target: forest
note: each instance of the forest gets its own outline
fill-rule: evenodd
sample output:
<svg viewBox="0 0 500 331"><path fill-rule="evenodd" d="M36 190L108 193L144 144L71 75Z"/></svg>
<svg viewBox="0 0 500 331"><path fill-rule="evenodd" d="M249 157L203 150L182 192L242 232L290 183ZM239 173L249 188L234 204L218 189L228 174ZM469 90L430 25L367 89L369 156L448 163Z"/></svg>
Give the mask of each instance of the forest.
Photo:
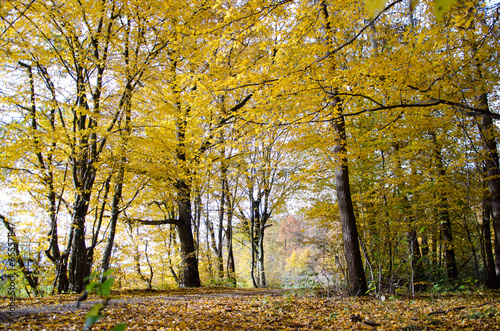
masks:
<svg viewBox="0 0 500 331"><path fill-rule="evenodd" d="M0 2L0 152L2 268L14 273L19 296L32 297L83 292L91 279L98 278L104 284L111 269L115 288L159 290L213 286L319 290L325 295L342 293L349 296L431 293L446 289L498 289L500 282L500 176L497 140L499 135L500 3L492 1L368 0L176 0L12 0ZM6 296L9 282L2 282L0 292Z"/></svg>

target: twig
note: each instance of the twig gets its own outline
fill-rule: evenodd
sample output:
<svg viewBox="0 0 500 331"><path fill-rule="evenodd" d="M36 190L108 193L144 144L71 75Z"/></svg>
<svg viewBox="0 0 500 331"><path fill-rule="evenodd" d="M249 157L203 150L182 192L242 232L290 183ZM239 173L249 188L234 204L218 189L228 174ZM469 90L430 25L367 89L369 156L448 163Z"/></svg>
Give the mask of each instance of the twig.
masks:
<svg viewBox="0 0 500 331"><path fill-rule="evenodd" d="M441 310L428 313L428 316L442 314L446 314L450 312L462 310L468 308L476 308L480 307L497 302L499 300L495 300L487 302L477 305L468 307L466 306L461 306L453 308L446 310Z"/></svg>
<svg viewBox="0 0 500 331"><path fill-rule="evenodd" d="M379 326L382 324L368 320L363 320L363 318L358 314L352 314L350 317L351 321L354 322L361 322L365 324L374 327Z"/></svg>

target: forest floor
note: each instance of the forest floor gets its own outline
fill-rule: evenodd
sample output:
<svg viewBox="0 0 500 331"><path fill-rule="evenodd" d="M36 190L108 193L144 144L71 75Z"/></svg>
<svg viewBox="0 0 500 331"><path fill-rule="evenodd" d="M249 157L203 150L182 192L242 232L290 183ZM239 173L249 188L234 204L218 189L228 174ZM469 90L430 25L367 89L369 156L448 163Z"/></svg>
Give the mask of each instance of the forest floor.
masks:
<svg viewBox="0 0 500 331"><path fill-rule="evenodd" d="M361 298L337 297L328 298L309 291L305 292L278 290L252 289L201 288L157 291L124 291L114 294L117 298L111 300L104 312L105 316L92 326L91 330L108 330L118 323L127 323L127 330L500 330L500 292L465 292L450 294L419 295L415 297L369 296ZM76 307L77 295L57 295L43 298L26 298L15 300L15 310L9 309L10 298L0 298L0 330L82 330L87 312L94 303L100 302L98 296L91 296L80 307Z"/></svg>

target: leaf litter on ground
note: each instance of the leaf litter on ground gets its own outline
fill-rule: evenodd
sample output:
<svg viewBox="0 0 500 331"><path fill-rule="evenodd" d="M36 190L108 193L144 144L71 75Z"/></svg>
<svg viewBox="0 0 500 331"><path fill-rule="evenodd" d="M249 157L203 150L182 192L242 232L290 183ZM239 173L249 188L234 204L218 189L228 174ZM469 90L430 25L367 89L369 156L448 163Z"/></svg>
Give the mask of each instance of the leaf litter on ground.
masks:
<svg viewBox="0 0 500 331"><path fill-rule="evenodd" d="M92 326L91 330L108 330L119 323L127 323L127 330L500 330L500 297L498 292L485 292L463 293L438 296L421 295L414 298L389 296L385 297L368 296L359 298L339 297L323 297L312 292L307 293L282 290L209 288L153 291L125 291L112 293L115 298L111 300L105 311L105 316ZM77 295L58 295L41 298L19 299L16 303L15 315L10 321L9 298L2 298L0 302L0 329L15 330L81 330L89 307L100 299L92 295L81 308L76 308Z"/></svg>

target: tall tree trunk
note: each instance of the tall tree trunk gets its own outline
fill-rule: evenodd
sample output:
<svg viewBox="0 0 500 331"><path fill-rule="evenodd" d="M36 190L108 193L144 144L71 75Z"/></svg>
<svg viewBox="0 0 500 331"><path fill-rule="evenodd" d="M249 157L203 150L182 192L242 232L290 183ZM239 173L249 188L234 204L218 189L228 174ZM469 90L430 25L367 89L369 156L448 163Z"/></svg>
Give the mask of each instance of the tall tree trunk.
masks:
<svg viewBox="0 0 500 331"><path fill-rule="evenodd" d="M49 208L48 212L50 220L50 230L48 234L49 246L45 252L46 256L55 264L57 272L54 287L55 288L57 284L58 293L67 292L69 285L67 275L67 255L60 252L58 240L57 217L59 206L56 202L56 194L54 186L54 177L52 169L53 165L53 157L52 152L58 147L54 140L50 146L50 151L46 157L42 153L43 148L40 147L41 142L38 130L36 99L34 80L32 66L19 61L19 65L27 69L29 79L30 101L30 115L31 119L30 124L32 129L33 141L36 150L35 153L38 163L38 167L43 173L43 183L47 191L47 195L49 203ZM57 104L55 88L46 69L38 63L37 67L44 81L52 94L54 105ZM53 129L55 126L55 108L50 109L50 124ZM66 168L63 181L66 179L67 167ZM62 197L64 191L59 195Z"/></svg>
<svg viewBox="0 0 500 331"><path fill-rule="evenodd" d="M337 136L336 139L335 154L339 163L335 171L335 183L343 236L345 256L348 269L349 293L354 296L365 295L368 290L361 254L355 217L353 207L350 189L347 154L345 123L342 115L337 109L338 118L331 121L334 131ZM334 98L334 109L340 106L338 98Z"/></svg>
<svg viewBox="0 0 500 331"><path fill-rule="evenodd" d="M122 157L118 171L115 187L115 191L113 197L111 209L111 216L109 226L109 232L107 240L105 249L103 253L102 261L101 266L102 274L109 268L114 242L116 232L116 228L118 217L120 213L119 205L122 195L123 184L124 176L124 167L125 157Z"/></svg>
<svg viewBox="0 0 500 331"><path fill-rule="evenodd" d="M349 292L351 296L366 295L368 290L361 254L356 221L352 201L349 179L345 122L342 112L342 104L334 89L329 95L329 108L333 114L333 118L331 124L335 137L334 153L337 164L335 171L335 185L337 193L337 200L341 222L344 246L344 250L348 271ZM320 4L326 32L326 43L330 51L334 50L330 39L334 34L329 19L329 14L326 1L322 0ZM334 60L330 58L330 63L331 71L334 72L335 67Z"/></svg>
<svg viewBox="0 0 500 331"><path fill-rule="evenodd" d="M224 173L225 172L224 165L222 166L221 187L220 207L219 214L218 236L217 249L218 273L219 280L224 278L224 272L223 251L223 240L224 228L223 224L225 212L225 205L226 189L227 191Z"/></svg>
<svg viewBox="0 0 500 331"><path fill-rule="evenodd" d="M257 247L258 243L256 239L259 236L256 232L256 213L258 213L258 206L256 206L257 203L253 199L253 189L251 189L250 192L251 209L250 230L251 257L251 275L252 283L254 288L258 288L259 286L258 278L256 278L255 273L256 261L256 257L258 249Z"/></svg>
<svg viewBox="0 0 500 331"><path fill-rule="evenodd" d="M403 218L407 228L406 234L408 242L411 259L412 281L412 293L413 295L415 290L420 291L423 289L422 280L423 282L424 272L422 262L422 256L420 251L420 247L416 230L415 215L412 209L406 190L404 178L402 174L403 168L402 170L401 160L398 153L400 145L397 141L393 146L394 154L396 160L396 164L394 173L396 178L399 179L400 187L396 186L396 192L403 192L401 201L402 207L402 218Z"/></svg>
<svg viewBox="0 0 500 331"><path fill-rule="evenodd" d="M232 232L233 228L232 224L233 212L233 207L231 201L231 197L229 193L226 195L226 203L227 221L226 238L228 255L227 260L227 278L229 283L236 286L236 280L235 263L233 251L233 237Z"/></svg>
<svg viewBox="0 0 500 331"><path fill-rule="evenodd" d="M482 232L482 236L484 255L483 259L485 272L485 283L488 288L497 288L498 286L496 277L494 257L493 252L493 248L491 242L492 235L491 230L491 208L489 204L486 200L483 200L483 213Z"/></svg>
<svg viewBox="0 0 500 331"><path fill-rule="evenodd" d="M211 221L210 220L209 216L208 203L207 206L207 212L206 210L207 215L205 219L206 219L207 235L207 244L210 243L210 246L215 255L216 259L216 266L217 276L220 280L221 279L221 275L220 271L221 267L220 264L223 262L221 261L222 255L219 250L220 246L217 242L215 234L214 227ZM209 273L210 277L215 277L212 270L211 261L209 267L210 271ZM210 253L207 254L210 255Z"/></svg>
<svg viewBox="0 0 500 331"><path fill-rule="evenodd" d="M495 247L500 247L500 182L499 159L497 148L497 145L494 133L494 126L491 117L483 116L481 122L481 131L483 136L484 148L486 153L485 158L486 175L489 189L489 201L491 208L493 219L493 226L495 234ZM479 98L479 106L482 108L487 108L488 104L487 99L487 94L483 93ZM500 260L500 250L495 249L496 260ZM497 272L497 277L499 277L500 271L499 269Z"/></svg>

